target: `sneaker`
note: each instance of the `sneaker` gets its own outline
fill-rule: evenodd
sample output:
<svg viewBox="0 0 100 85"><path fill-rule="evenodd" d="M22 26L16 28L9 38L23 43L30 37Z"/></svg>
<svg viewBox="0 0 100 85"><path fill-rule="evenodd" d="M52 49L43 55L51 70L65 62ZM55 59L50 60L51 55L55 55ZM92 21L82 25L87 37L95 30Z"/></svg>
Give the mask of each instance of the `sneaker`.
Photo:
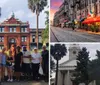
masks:
<svg viewBox="0 0 100 85"><path fill-rule="evenodd" d="M9 81L10 81L10 79L6 80Z"/></svg>
<svg viewBox="0 0 100 85"><path fill-rule="evenodd" d="M10 82L13 82L13 79L11 79Z"/></svg>

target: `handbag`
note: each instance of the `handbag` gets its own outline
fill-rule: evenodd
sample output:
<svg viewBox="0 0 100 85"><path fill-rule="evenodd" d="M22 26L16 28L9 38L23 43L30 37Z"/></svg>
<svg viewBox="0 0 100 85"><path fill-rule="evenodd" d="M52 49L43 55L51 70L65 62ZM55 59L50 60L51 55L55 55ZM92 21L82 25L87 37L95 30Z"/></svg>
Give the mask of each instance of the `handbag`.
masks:
<svg viewBox="0 0 100 85"><path fill-rule="evenodd" d="M41 65L40 64L39 70L39 74L42 75L43 75L43 70Z"/></svg>

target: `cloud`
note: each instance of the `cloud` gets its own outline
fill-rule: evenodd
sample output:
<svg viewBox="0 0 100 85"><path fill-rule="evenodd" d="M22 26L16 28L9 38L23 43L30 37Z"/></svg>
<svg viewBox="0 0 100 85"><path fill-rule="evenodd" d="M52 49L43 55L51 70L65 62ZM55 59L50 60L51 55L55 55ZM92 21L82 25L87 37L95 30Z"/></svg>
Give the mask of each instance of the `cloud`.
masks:
<svg viewBox="0 0 100 85"><path fill-rule="evenodd" d="M32 28L36 28L36 17L35 13L32 13L30 9L28 7L28 0L0 0L0 7L2 7L1 14L2 14L0 20L0 22L7 19L8 18L10 18L12 14L12 10L15 14L15 17L24 22L29 21L30 23L30 25ZM39 26L45 27L45 16L44 18L45 14L44 11L41 13L43 15L40 15L40 20L41 18L42 22L38 24L41 24ZM45 9L44 10L49 10L49 8L45 7Z"/></svg>
<svg viewBox="0 0 100 85"><path fill-rule="evenodd" d="M16 17L18 17L20 19L24 18L22 17L25 16L25 12L23 10L19 10L14 12Z"/></svg>
<svg viewBox="0 0 100 85"><path fill-rule="evenodd" d="M33 18L34 14L32 13L30 13L26 16L28 16L28 18Z"/></svg>
<svg viewBox="0 0 100 85"><path fill-rule="evenodd" d="M58 7L63 3L61 2L53 2L51 5L51 6Z"/></svg>
<svg viewBox="0 0 100 85"><path fill-rule="evenodd" d="M53 20L54 15L57 10L54 9L50 9L50 20Z"/></svg>
<svg viewBox="0 0 100 85"><path fill-rule="evenodd" d="M1 18L0 21L1 22L5 21L7 18Z"/></svg>
<svg viewBox="0 0 100 85"><path fill-rule="evenodd" d="M2 7L10 0L0 0L0 7Z"/></svg>

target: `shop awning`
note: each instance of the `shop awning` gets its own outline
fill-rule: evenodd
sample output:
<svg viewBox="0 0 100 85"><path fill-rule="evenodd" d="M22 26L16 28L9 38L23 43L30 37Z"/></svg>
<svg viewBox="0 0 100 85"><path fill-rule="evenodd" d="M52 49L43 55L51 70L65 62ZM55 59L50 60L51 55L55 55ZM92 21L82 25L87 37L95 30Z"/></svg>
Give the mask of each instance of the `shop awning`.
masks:
<svg viewBox="0 0 100 85"><path fill-rule="evenodd" d="M97 17L91 17L86 19L81 23L86 24L91 24L96 22L100 22L100 16L95 16Z"/></svg>
<svg viewBox="0 0 100 85"><path fill-rule="evenodd" d="M90 18L86 18L82 23L85 24L89 24L94 22L95 20L95 18L93 17L88 17Z"/></svg>

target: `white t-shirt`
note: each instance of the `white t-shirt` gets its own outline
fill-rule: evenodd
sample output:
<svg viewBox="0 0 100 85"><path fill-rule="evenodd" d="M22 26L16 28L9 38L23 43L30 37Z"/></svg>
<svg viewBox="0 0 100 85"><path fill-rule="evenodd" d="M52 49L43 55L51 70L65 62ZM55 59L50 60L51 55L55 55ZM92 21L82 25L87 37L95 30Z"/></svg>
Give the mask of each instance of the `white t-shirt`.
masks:
<svg viewBox="0 0 100 85"><path fill-rule="evenodd" d="M32 63L36 63L34 64L40 63L40 58L42 58L40 53L33 53L31 54L32 58L35 58L33 59L32 59Z"/></svg>
<svg viewBox="0 0 100 85"><path fill-rule="evenodd" d="M31 55L29 51L25 51L25 53L23 50L23 63L31 63L31 62L30 58L25 58L25 56L30 56Z"/></svg>

